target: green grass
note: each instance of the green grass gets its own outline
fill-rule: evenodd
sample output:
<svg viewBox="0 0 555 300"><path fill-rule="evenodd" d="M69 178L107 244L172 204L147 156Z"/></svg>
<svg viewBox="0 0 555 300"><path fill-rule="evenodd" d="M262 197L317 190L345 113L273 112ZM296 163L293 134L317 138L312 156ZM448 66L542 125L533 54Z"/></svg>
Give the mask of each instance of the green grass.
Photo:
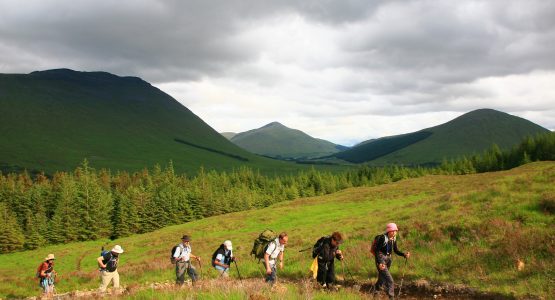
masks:
<svg viewBox="0 0 555 300"><path fill-rule="evenodd" d="M348 240L341 246L346 256L345 264L360 283L368 284L375 280L376 273L368 249L370 243L375 235L382 232L387 222L395 221L400 228L399 247L403 250L410 250L413 255L406 273L405 282L422 278L435 282L464 284L486 292L498 292L507 295L522 296L529 295L547 298L555 293L552 283L555 277L554 215L542 211L539 204L545 196L555 193L555 162L532 163L509 171L459 176L429 176L373 187L350 188L331 195L296 200L277 204L268 208L228 214L169 227L150 233L110 241L97 241L45 247L39 250L0 255L0 298L32 296L39 293L33 275L41 259L49 253L54 253L58 258L56 268L60 274L58 292L93 289L97 288L99 283L95 260L104 242L109 246L120 244L125 250L119 267L122 285L144 287L153 282L173 281L174 272L168 258L170 249L184 233L192 235L193 252L203 257L203 274L205 278L216 278L216 273L208 267L211 254L224 239L232 239L241 273L245 278L261 278L259 264L248 256L254 238L265 228L289 232L289 242L285 255L285 270L278 272L279 278L287 280L284 295L303 298L307 290L299 282L306 278L311 260L309 253L297 251L310 246L321 236L338 230L346 234ZM228 295L209 288L198 292L204 297L224 298L245 297L245 289L230 290ZM144 290L132 295L137 299L156 298L174 298L180 292L171 290L163 292ZM394 278L398 280L403 270L403 260L398 258L391 267ZM329 294L313 291L309 298L325 299ZM355 298L362 296L353 291L345 291L341 298ZM524 271L517 271L515 264L517 259L523 260L526 265ZM338 264L338 276L342 275ZM236 270L231 275L236 278Z"/></svg>
<svg viewBox="0 0 555 300"><path fill-rule="evenodd" d="M468 113L441 125L406 134L383 138L363 143L348 150L335 155L339 158L352 162L369 162L374 165L401 164L405 165L424 164L440 164L444 158L451 159L478 154L488 149L495 143L502 149L509 149L520 142L527 136L533 136L539 133L548 132L548 130L527 120L501 112L490 109L480 109Z"/></svg>
<svg viewBox="0 0 555 300"><path fill-rule="evenodd" d="M77 72L63 69L23 74L0 74L0 136L0 171L19 171L24 169L52 174L56 171L71 171L86 158L97 169L136 171L159 164L164 166L172 159L176 172L196 173L202 165L207 169L227 170L247 166L267 174L288 173L311 167L269 159L252 154L238 147L216 132L192 112L165 93L138 78L117 76L101 72ZM321 168L335 168L329 165Z"/></svg>

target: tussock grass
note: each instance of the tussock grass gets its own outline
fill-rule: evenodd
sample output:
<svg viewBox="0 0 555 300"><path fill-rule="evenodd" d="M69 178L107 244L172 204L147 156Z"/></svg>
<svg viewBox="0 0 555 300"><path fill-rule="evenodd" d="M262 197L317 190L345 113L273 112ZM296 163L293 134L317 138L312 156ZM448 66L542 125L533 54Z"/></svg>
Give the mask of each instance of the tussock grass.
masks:
<svg viewBox="0 0 555 300"><path fill-rule="evenodd" d="M174 279L174 269L169 263L169 251L184 233L192 235L193 253L202 257L202 274L205 279L216 278L216 272L209 267L209 259L213 251L226 239L232 239L241 277L260 282L262 277L260 264L248 256L254 238L265 228L288 232L290 239L285 255L285 269L277 272L279 279L285 282L286 296L291 298L324 299L328 295L306 290L302 284L293 283L308 277L308 268L311 262L310 252L298 252L312 245L320 236L329 234L336 229L346 234L347 240L341 247L346 256L343 267L351 272L355 280L361 284L372 284L376 278L376 271L368 249L373 237L383 231L386 223L393 221L400 227L399 245L402 251L410 250L413 254L406 270L405 282L421 279L465 285L487 292L498 292L506 295L548 297L554 294L555 266L555 215L546 213L541 203L555 192L555 162L532 163L509 171L459 176L429 176L372 187L351 188L331 195L301 199L280 203L264 209L246 211L208 218L114 241L100 241L51 246L39 250L0 255L0 298L23 297L39 294L33 275L40 260L49 253L56 253L56 268L60 275L56 290L64 292L97 288L99 283L95 260L103 243L108 245L121 244L125 250L120 263L121 282L125 286L145 286ZM234 288L224 293L215 288L199 292L199 298L215 298L244 299L244 291L236 287L236 279ZM145 291L135 294L136 299L157 298L175 299L177 292ZM396 257L391 270L397 281L405 268L402 258ZM341 263L336 266L339 281L343 278ZM520 259L526 266L519 272L515 264ZM231 271L232 278L238 279L235 265ZM346 291L344 298L361 296Z"/></svg>

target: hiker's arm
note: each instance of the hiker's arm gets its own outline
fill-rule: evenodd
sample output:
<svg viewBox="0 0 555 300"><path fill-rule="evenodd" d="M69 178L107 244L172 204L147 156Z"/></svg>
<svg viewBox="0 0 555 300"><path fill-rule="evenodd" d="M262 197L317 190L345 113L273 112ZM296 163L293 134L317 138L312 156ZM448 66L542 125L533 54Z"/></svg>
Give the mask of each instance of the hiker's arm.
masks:
<svg viewBox="0 0 555 300"><path fill-rule="evenodd" d="M264 255L264 261L266 269L267 274L271 274L271 270L269 262L269 255L270 254L266 253Z"/></svg>
<svg viewBox="0 0 555 300"><path fill-rule="evenodd" d="M336 252L335 257L340 260L344 259L343 258L343 255L341 250L338 249Z"/></svg>
<svg viewBox="0 0 555 300"><path fill-rule="evenodd" d="M283 267L284 253L282 250L279 255L280 265L280 269L283 269Z"/></svg>
<svg viewBox="0 0 555 300"><path fill-rule="evenodd" d="M105 267L106 269L106 266L103 262L103 257L101 256L97 258L98 263L100 267L104 269Z"/></svg>
<svg viewBox="0 0 555 300"><path fill-rule="evenodd" d="M201 260L200 256L196 256L191 253L190 256L191 259L195 259L199 261Z"/></svg>
<svg viewBox="0 0 555 300"><path fill-rule="evenodd" d="M214 264L222 267L226 269L229 268L229 265L227 265L221 262L220 260L216 259L214 260Z"/></svg>
<svg viewBox="0 0 555 300"><path fill-rule="evenodd" d="M401 256L406 257L405 253L402 252L398 250L397 244L396 240L393 244L394 252L399 256Z"/></svg>

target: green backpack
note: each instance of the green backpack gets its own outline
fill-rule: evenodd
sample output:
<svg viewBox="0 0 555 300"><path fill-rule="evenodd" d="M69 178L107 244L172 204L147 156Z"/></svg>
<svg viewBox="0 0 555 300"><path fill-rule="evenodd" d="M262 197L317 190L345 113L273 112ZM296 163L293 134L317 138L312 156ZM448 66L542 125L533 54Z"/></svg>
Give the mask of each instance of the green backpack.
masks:
<svg viewBox="0 0 555 300"><path fill-rule="evenodd" d="M275 232L269 229L265 229L262 233L261 232L258 238L254 240L254 244L251 253L254 257L259 259L263 259L264 257L265 252L269 244L277 238L278 236Z"/></svg>

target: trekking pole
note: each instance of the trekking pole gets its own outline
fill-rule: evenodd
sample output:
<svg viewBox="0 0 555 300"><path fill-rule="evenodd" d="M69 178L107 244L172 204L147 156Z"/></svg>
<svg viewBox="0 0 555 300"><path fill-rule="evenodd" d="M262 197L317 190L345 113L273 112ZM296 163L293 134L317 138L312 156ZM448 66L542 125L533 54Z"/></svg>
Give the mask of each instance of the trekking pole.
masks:
<svg viewBox="0 0 555 300"><path fill-rule="evenodd" d="M201 275L201 278L203 278L202 265L201 261L200 260L199 258L198 261Z"/></svg>
<svg viewBox="0 0 555 300"><path fill-rule="evenodd" d="M236 268L241 284L242 282L242 278L240 274L238 266L235 260L233 261L235 264Z"/></svg>
<svg viewBox="0 0 555 300"><path fill-rule="evenodd" d="M345 269L344 265L344 261L342 260L340 260L341 262L342 271L343 275L343 284L346 285Z"/></svg>
<svg viewBox="0 0 555 300"><path fill-rule="evenodd" d="M399 290L398 297L396 298L400 298L401 295L401 291L404 279L405 274L407 267L407 259L405 256L405 261L402 277Z"/></svg>
<svg viewBox="0 0 555 300"><path fill-rule="evenodd" d="M313 247L307 247L309 248L302 249L297 252L302 252L307 251L313 249Z"/></svg>

